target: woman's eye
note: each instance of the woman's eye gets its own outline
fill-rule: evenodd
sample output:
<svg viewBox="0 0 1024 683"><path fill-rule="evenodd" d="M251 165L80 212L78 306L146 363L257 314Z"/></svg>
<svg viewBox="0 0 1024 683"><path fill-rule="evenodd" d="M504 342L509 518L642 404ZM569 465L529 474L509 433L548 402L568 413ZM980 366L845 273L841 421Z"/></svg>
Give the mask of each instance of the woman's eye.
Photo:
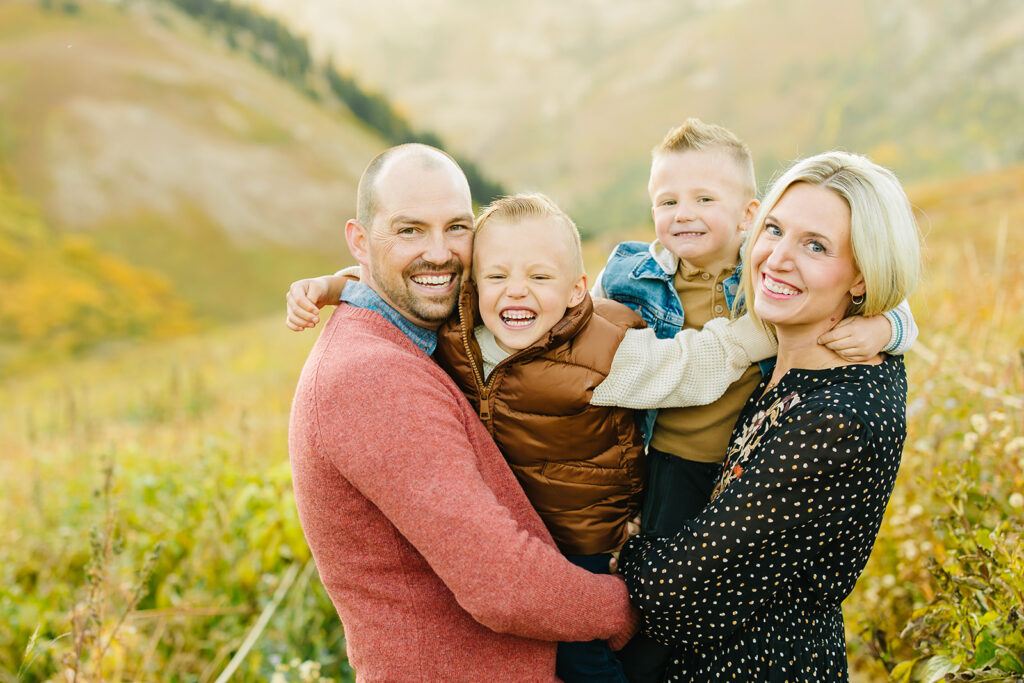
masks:
<svg viewBox="0 0 1024 683"><path fill-rule="evenodd" d="M825 247L819 242L815 241L808 242L808 247L811 252L816 254L825 253L826 251Z"/></svg>
<svg viewBox="0 0 1024 683"><path fill-rule="evenodd" d="M765 232L771 235L776 237L781 236L782 233L780 228L773 224L766 224L765 228Z"/></svg>

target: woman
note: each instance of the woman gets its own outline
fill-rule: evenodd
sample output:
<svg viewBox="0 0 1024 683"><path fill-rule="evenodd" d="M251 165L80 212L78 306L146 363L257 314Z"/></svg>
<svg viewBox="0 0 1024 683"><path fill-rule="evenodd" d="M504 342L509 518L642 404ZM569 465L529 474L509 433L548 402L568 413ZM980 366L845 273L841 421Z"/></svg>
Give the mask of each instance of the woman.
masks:
<svg viewBox="0 0 1024 683"><path fill-rule="evenodd" d="M752 302L751 313L778 334L778 362L750 398L734 430L726 463L710 503L682 532L670 538L634 537L622 551L620 561L632 598L643 614L646 631L658 640L679 645L667 672L669 680L813 681L847 679L846 649L840 603L851 591L870 554L896 475L905 434L906 378L901 358L879 356L851 365L816 340L845 315L875 315L892 308L911 292L918 275L918 233L909 203L894 175L862 157L833 151L797 163L777 181L764 199L744 250L744 300Z"/></svg>

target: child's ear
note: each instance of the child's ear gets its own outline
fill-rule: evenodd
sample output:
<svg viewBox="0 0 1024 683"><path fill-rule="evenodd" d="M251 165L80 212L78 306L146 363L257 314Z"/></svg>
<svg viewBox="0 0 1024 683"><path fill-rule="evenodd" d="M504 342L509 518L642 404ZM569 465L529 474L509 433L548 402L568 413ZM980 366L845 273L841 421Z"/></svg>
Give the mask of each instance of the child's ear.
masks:
<svg viewBox="0 0 1024 683"><path fill-rule="evenodd" d="M588 290L587 274L583 273L579 278L574 285L569 303L569 307L573 307L582 302L585 297Z"/></svg>
<svg viewBox="0 0 1024 683"><path fill-rule="evenodd" d="M741 231L746 231L751 225L759 207L759 201L755 199L751 199L748 203L745 209L744 214L739 227Z"/></svg>

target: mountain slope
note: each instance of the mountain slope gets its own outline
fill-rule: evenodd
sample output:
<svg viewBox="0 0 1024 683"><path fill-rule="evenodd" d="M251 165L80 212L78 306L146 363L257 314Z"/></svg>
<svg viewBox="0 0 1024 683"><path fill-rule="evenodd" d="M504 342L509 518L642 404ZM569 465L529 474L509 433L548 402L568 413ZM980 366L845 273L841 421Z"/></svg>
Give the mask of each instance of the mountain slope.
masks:
<svg viewBox="0 0 1024 683"><path fill-rule="evenodd" d="M292 278L350 262L343 240L343 222L354 213L355 185L366 162L387 145L346 110L329 110L210 36L195 22L162 4L80 2L78 12L43 11L39 3L18 0L0 5L0 163L10 170L15 190L39 204L46 223L60 233L85 232L101 250L164 274L200 316L221 319L279 308L281 291Z"/></svg>
<svg viewBox="0 0 1024 683"><path fill-rule="evenodd" d="M647 154L668 128L693 115L728 126L751 144L763 182L786 161L835 146L867 153L907 178L946 177L997 168L1024 159L1024 90L1024 4L1010 0L936 5L922 0L843 2L736 0L728 2L643 0L626 4L608 0L570 0L566 2L479 3L472 0L434 0L427 6L411 0L383 0L373 3L338 3L327 0L248 0L281 17L306 34L321 53L330 53L367 82L377 84L407 108L416 122L435 129L514 188L536 187L567 203L586 228L609 229L645 220Z"/></svg>

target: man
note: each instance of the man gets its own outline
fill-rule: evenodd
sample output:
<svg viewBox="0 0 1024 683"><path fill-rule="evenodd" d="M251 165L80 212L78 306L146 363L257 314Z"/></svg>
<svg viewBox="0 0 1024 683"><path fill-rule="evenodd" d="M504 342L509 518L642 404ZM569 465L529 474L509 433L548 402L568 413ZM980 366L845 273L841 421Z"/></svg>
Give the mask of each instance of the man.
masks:
<svg viewBox="0 0 1024 683"><path fill-rule="evenodd" d="M554 680L555 641L607 639L620 646L636 631L637 621L619 577L591 574L570 564L561 556L487 432L455 383L430 358L439 325L453 312L462 278L470 268L473 217L468 183L455 162L441 151L422 145L405 145L388 150L371 161L359 183L356 219L346 223L346 242L360 266L361 282L346 286L339 305L306 362L293 404L289 441L296 500L302 525L322 579L345 626L349 657L361 680Z"/></svg>

